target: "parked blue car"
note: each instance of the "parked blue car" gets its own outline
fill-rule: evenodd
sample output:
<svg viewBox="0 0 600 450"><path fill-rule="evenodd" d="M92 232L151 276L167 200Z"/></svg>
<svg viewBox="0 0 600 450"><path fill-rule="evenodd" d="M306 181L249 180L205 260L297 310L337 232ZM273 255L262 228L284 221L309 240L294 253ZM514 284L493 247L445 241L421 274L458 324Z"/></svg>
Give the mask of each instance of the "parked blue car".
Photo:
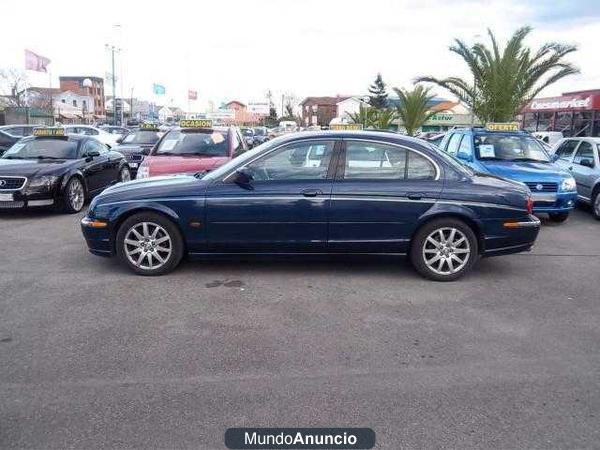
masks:
<svg viewBox="0 0 600 450"><path fill-rule="evenodd" d="M302 255L311 254L408 254L417 270L426 277L441 281L454 280L468 271L480 256L493 256L530 250L537 236L541 222L531 214L533 205L529 191L524 185L490 175L475 173L426 142L391 133L352 131L290 133L263 144L205 175L150 178L121 184L107 189L92 201L88 214L80 223L91 253L104 256L117 255L124 264L138 274L147 275L163 274L175 268L183 256L270 254Z"/></svg>
<svg viewBox="0 0 600 450"><path fill-rule="evenodd" d="M492 131L481 128L454 129L447 133L440 145L441 149L454 156L477 172L488 173L524 183L531 189L534 202L534 213L548 213L551 220L563 223L568 217L569 213L575 206L577 199L576 183L571 174L553 162L542 144L528 133L521 131Z"/></svg>

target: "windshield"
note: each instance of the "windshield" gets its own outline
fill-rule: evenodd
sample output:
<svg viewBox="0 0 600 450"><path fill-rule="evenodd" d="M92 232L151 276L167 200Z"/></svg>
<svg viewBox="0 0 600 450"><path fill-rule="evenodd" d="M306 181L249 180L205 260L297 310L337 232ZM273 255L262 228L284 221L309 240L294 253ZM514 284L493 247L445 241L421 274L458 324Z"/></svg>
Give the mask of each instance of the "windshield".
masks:
<svg viewBox="0 0 600 450"><path fill-rule="evenodd" d="M541 144L533 137L526 135L483 134L485 135L476 135L474 141L477 155L480 160L528 161L545 162L550 162L549 157Z"/></svg>
<svg viewBox="0 0 600 450"><path fill-rule="evenodd" d="M159 132L153 131L137 131L126 135L122 140L122 144L154 144L159 141L160 136Z"/></svg>
<svg viewBox="0 0 600 450"><path fill-rule="evenodd" d="M226 131L212 130L173 130L166 135L153 154L156 155L178 155L185 156L198 155L216 157L228 156L228 143Z"/></svg>
<svg viewBox="0 0 600 450"><path fill-rule="evenodd" d="M254 131L255 135L261 136L266 135L266 129L262 128L255 128Z"/></svg>
<svg viewBox="0 0 600 450"><path fill-rule="evenodd" d="M77 142L60 139L34 139L27 141L22 141L18 142L5 152L2 158L7 159L77 159Z"/></svg>

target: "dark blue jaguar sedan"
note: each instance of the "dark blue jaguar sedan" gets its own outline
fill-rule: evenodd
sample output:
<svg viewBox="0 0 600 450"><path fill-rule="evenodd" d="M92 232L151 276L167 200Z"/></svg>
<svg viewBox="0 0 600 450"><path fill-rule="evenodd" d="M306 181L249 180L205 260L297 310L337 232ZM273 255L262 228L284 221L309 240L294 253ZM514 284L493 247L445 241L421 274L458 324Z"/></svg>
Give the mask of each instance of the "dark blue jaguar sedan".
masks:
<svg viewBox="0 0 600 450"><path fill-rule="evenodd" d="M263 144L209 173L192 176L159 177L123 183L107 189L91 203L88 215L82 221L82 230L91 252L103 256L116 256L134 272L144 275L159 275L173 270L184 256L271 254L408 254L418 272L430 279L444 281L457 279L471 268L480 256L492 256L529 250L537 237L540 221L533 216L530 192L525 185L490 175L477 174L424 141L390 133L345 130L286 135Z"/></svg>

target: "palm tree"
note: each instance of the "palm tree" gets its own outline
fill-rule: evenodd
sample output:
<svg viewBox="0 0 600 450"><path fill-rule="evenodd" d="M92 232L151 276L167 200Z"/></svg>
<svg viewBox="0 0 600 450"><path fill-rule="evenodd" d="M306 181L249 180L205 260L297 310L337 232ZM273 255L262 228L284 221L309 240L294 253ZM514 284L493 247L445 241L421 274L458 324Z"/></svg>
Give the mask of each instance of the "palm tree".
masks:
<svg viewBox="0 0 600 450"><path fill-rule="evenodd" d="M390 108L386 108L377 110L372 124L375 129L384 130L389 130L393 124L397 117L396 111Z"/></svg>
<svg viewBox="0 0 600 450"><path fill-rule="evenodd" d="M376 109L368 106L360 105L359 112L355 113L347 113L352 123L358 124L362 124L364 128L368 128L373 126L377 112Z"/></svg>
<svg viewBox="0 0 600 450"><path fill-rule="evenodd" d="M417 84L412 91L403 89L393 88L400 100L400 104L397 107L397 114L402 120L406 133L410 136L414 136L419 129L438 111L429 111L431 101L435 96L430 93L430 89Z"/></svg>
<svg viewBox="0 0 600 450"><path fill-rule="evenodd" d="M420 77L416 81L431 82L449 90L472 109L473 113L483 121L509 121L514 119L524 105L537 95L546 87L567 76L578 73L579 69L565 60L565 56L577 50L576 46L552 42L544 44L535 53L522 42L533 28L527 26L518 29L501 50L493 33L488 28L488 33L491 43L491 49L481 43L476 43L471 47L457 38L449 50L461 56L468 66L473 76L472 82L458 77L450 77L441 79L431 76Z"/></svg>

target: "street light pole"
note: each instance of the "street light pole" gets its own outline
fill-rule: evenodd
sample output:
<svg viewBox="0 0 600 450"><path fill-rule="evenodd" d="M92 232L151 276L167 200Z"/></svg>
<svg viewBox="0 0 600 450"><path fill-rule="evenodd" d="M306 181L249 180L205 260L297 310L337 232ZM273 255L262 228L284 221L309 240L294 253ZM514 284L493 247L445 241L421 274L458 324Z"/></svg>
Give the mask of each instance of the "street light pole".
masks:
<svg viewBox="0 0 600 450"><path fill-rule="evenodd" d="M113 102L113 125L117 124L116 120L117 114L116 110L117 108L116 102L117 104L116 97L116 92L115 69L115 47L111 45L112 63L112 80Z"/></svg>

